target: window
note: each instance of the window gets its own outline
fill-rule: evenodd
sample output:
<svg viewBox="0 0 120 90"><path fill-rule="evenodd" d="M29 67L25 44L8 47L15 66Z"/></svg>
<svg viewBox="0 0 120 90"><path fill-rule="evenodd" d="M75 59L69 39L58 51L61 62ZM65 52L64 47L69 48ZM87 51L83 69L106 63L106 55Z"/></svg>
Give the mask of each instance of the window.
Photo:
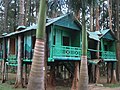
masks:
<svg viewBox="0 0 120 90"><path fill-rule="evenodd" d="M66 36L63 36L63 46L69 46L70 40L70 38Z"/></svg>

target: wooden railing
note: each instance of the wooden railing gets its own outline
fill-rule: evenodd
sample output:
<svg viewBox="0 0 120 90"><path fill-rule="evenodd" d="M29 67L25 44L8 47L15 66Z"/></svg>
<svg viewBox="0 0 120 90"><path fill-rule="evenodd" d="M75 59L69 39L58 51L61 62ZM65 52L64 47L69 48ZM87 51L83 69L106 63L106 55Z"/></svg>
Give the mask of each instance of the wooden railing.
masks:
<svg viewBox="0 0 120 90"><path fill-rule="evenodd" d="M50 47L52 51L52 53L50 50L50 56L49 61L54 60L52 61L57 60L80 60L81 58L82 53L82 49L79 47L65 46L57 46L53 45L55 46ZM115 52L107 51L103 51L91 49L88 49L87 54L87 58L90 59L91 59L91 52L97 52L95 53L99 52L100 54L100 58L105 59L116 59L116 53Z"/></svg>
<svg viewBox="0 0 120 90"><path fill-rule="evenodd" d="M101 57L101 58L106 59L116 59L116 53L115 52L107 51L103 51Z"/></svg>
<svg viewBox="0 0 120 90"><path fill-rule="evenodd" d="M51 60L55 59L58 60L80 60L82 53L82 49L78 47L66 46L53 46L49 48L53 48L51 50L53 51L51 52L50 53ZM91 58L90 51L87 52L87 57L90 58ZM50 59L49 60L50 62Z"/></svg>
<svg viewBox="0 0 120 90"><path fill-rule="evenodd" d="M7 59L8 65L13 66L17 66L17 59L16 55L9 55Z"/></svg>

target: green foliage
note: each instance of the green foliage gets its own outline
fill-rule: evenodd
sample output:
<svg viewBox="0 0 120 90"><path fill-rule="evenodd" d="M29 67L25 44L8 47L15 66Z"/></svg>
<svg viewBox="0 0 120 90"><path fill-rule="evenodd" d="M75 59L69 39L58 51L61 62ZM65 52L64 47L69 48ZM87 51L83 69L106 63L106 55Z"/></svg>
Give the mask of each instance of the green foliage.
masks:
<svg viewBox="0 0 120 90"><path fill-rule="evenodd" d="M82 0L48 0L48 4L47 15L49 17L56 17L69 12L73 12L77 15L81 14L80 15L80 18L82 18L81 16L82 4ZM104 3L108 0L86 0L87 4L86 2L86 14L87 22L88 26L87 26L89 29L90 21L90 7L93 7L94 8L94 12L93 15L95 20L95 12L96 6L99 6L100 10L99 13L100 11L100 19L99 17L100 24L100 28L104 23L104 27L108 27L107 22L109 21L108 14L108 8L107 3ZM18 6L18 0L7 0L9 1L8 5L8 9L7 16L8 17L7 22L8 25L7 25L9 32L15 31L17 26L18 26L19 9ZM25 0L25 25L27 26L32 25L32 24L37 22L37 17L39 5L39 0ZM5 10L5 0L2 0L0 3L0 33L7 32L5 31L4 30L4 24L5 16L4 18ZM112 3L113 9L113 13L115 13L115 5L116 7L114 0ZM114 18L116 17L112 16L113 22L115 22Z"/></svg>

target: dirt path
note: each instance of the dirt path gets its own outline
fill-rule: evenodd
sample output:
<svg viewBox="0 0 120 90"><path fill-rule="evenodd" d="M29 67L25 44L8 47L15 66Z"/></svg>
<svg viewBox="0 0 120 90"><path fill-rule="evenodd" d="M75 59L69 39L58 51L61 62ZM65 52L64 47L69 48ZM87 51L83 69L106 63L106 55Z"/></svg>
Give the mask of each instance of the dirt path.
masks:
<svg viewBox="0 0 120 90"><path fill-rule="evenodd" d="M104 87L102 84L97 86L94 84L89 84L89 90L120 90L120 84L118 84L116 88ZM1 84L0 82L0 90L28 90L26 88L22 89L13 89L13 86L8 84L9 83ZM71 90L70 87L57 86L55 90ZM14 83L15 78L15 74L9 74L9 81L7 82L11 83L13 81ZM47 90L54 90L51 88L47 88ZM0 76L1 76L1 75L0 74ZM104 80L105 80L105 79L104 78ZM109 84L109 86L110 86L110 85ZM118 86L119 86L119 87L118 88Z"/></svg>
<svg viewBox="0 0 120 90"><path fill-rule="evenodd" d="M120 87L114 88L105 87L101 86L91 85L89 85L89 90L120 90ZM27 90L26 88L22 89L24 88L20 89L16 89L12 87L14 86L10 85L9 85L5 83L6 84L0 84L0 90ZM49 90L71 90L70 87L67 87L57 86L56 89L48 88L46 89Z"/></svg>

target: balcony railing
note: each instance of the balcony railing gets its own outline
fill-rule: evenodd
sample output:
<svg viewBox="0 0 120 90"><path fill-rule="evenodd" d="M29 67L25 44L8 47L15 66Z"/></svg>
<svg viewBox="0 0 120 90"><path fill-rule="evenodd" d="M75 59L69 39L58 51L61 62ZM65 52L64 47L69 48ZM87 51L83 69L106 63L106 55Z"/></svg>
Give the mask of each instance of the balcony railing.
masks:
<svg viewBox="0 0 120 90"><path fill-rule="evenodd" d="M116 59L116 55L115 52L107 51L103 51L101 57L101 58L106 59Z"/></svg>
<svg viewBox="0 0 120 90"><path fill-rule="evenodd" d="M55 46L55 44L52 48L53 53L52 53L51 57L52 55L52 59L57 60L80 60L82 52L81 48L77 47L65 46ZM89 50L88 52L88 58L90 58L90 55L91 57ZM51 54L51 53L50 52L50 54Z"/></svg>
<svg viewBox="0 0 120 90"><path fill-rule="evenodd" d="M77 59L78 59L79 61L81 53L81 49L77 47L63 46L59 47L55 46L53 46L53 58L59 58L62 59L62 58L66 59L64 58L69 59L74 59L72 58Z"/></svg>
<svg viewBox="0 0 120 90"><path fill-rule="evenodd" d="M117 61L116 57L116 53L112 51L101 51L99 50L100 55L101 56L99 57L105 61ZM96 52L97 54L98 50L88 49L88 50L92 52Z"/></svg>

